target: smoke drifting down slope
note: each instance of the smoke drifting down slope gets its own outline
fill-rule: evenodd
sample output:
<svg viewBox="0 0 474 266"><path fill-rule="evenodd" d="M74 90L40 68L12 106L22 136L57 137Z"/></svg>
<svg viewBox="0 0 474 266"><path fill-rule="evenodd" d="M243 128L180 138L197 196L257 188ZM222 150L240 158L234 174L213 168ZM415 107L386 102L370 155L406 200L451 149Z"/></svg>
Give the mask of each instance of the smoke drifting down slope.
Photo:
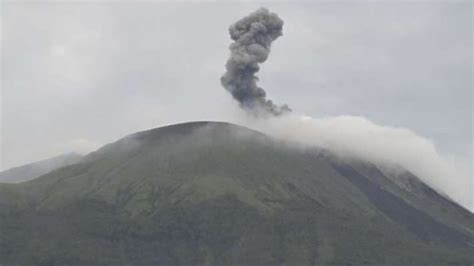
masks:
<svg viewBox="0 0 474 266"><path fill-rule="evenodd" d="M232 94L233 98L239 102L242 108L256 115L263 113L277 116L292 110L286 105L278 106L266 98L266 93L262 88L257 85L258 78L256 74L259 70L259 64L265 62L269 55L272 42L282 35L283 21L274 13L270 13L265 7L260 9L241 19L229 27L230 38L235 41L230 46L231 55L226 64L226 72L221 78L221 85Z"/></svg>
<svg viewBox="0 0 474 266"><path fill-rule="evenodd" d="M437 191L453 200L470 211L474 212L472 168L464 162L440 154L432 142L408 129L379 125L364 117L346 115L342 116L316 118L295 114L267 119L245 119L238 122L268 135L306 147L320 147L332 151L343 159L349 160L354 159L360 159L384 166L389 167L399 166L415 174L422 181Z"/></svg>

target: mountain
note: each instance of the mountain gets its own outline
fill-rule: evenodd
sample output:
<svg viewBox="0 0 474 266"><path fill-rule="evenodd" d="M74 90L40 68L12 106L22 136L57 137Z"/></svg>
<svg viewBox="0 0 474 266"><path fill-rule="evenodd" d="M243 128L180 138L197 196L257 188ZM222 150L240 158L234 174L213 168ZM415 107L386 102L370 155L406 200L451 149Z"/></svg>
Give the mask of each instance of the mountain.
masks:
<svg viewBox="0 0 474 266"><path fill-rule="evenodd" d="M474 215L431 190L408 172L404 174L413 186L409 189L394 182L385 169L364 161L342 161L325 150L297 148L287 143L281 143L258 132L232 124L213 122L194 122L153 129L128 136L87 155L79 162L24 183L0 185L0 265L398 265L472 265L474 261Z"/></svg>
<svg viewBox="0 0 474 266"><path fill-rule="evenodd" d="M51 158L32 163L17 167L13 168L0 172L0 183L17 183L30 180L50 172L61 167L77 163L83 157L76 153L67 153Z"/></svg>

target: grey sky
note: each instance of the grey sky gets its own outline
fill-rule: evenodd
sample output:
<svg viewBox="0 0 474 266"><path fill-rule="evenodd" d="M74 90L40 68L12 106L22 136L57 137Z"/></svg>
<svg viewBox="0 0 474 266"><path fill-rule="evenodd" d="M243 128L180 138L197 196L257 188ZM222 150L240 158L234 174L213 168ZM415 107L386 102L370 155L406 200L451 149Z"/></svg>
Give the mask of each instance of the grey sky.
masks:
<svg viewBox="0 0 474 266"><path fill-rule="evenodd" d="M2 3L1 80L1 170L73 150L85 152L130 133L179 121L213 119L224 120L238 110L237 105L218 82L229 54L228 46L231 42L227 31L230 24L261 6L268 7L285 21L282 37L275 41L270 56L259 72L260 84L275 103L287 103L293 110L316 117L341 114L362 115L383 125L406 127L434 142L441 152L472 161L472 72L472 2L447 2L443 3L405 2L355 2L288 4L145 3L27 4Z"/></svg>

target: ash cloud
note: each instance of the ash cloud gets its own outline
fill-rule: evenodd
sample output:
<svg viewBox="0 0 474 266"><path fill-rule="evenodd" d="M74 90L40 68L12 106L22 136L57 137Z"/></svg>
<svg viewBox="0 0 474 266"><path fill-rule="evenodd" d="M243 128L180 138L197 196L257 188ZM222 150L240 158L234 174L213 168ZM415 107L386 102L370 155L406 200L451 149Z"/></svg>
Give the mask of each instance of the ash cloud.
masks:
<svg viewBox="0 0 474 266"><path fill-rule="evenodd" d="M230 45L230 57L226 64L226 72L221 78L221 83L225 89L231 93L234 99L238 101L243 109L255 115L260 115L260 114L277 116L292 111L287 105L278 106L270 100L266 98L266 94L265 90L257 85L258 78L256 74L259 70L259 64L265 62L269 55L272 42L282 35L283 20L279 18L277 14L269 12L266 8L261 8L238 21L229 27L229 31L231 38L235 42Z"/></svg>

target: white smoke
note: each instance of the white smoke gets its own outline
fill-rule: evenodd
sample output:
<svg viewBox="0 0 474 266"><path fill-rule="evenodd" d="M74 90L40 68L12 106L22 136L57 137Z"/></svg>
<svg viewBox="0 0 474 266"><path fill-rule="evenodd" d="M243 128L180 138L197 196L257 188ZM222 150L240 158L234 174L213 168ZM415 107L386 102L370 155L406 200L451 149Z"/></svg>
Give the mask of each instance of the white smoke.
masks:
<svg viewBox="0 0 474 266"><path fill-rule="evenodd" d="M315 118L293 114L265 119L246 120L245 125L277 138L301 144L320 147L331 151L343 158L356 158L366 160L377 164L396 165L403 167L416 175L425 183L437 191L447 196L467 209L473 210L472 193L472 170L467 163L463 164L453 159L443 156L437 151L433 143L427 139L420 136L408 129L404 128L384 126L378 125L364 117L354 116L343 116Z"/></svg>

